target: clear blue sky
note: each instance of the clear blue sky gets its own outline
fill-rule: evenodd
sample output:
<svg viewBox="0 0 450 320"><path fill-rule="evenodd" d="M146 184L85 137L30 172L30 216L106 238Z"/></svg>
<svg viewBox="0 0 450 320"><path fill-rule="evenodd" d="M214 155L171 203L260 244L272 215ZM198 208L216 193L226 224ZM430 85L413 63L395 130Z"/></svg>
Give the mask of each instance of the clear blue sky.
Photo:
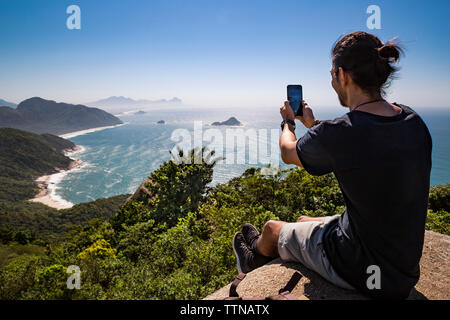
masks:
<svg viewBox="0 0 450 320"><path fill-rule="evenodd" d="M366 9L371 3L380 6L382 29L373 31L384 41L397 35L406 48L406 55L401 63L400 79L391 87L389 99L414 106L450 106L450 1L300 1L230 0L226 1L204 0L109 0L59 1L0 0L0 98L16 102L32 96L38 96L59 101L83 103L114 95L128 96L135 99L182 98L186 104L212 106L278 106L285 98L285 85L298 82L304 86L304 96L311 105L329 106L339 104L330 84L330 47L340 34L358 30L369 31L366 26ZM75 3L81 7L81 30L67 30L66 25L66 7Z"/></svg>

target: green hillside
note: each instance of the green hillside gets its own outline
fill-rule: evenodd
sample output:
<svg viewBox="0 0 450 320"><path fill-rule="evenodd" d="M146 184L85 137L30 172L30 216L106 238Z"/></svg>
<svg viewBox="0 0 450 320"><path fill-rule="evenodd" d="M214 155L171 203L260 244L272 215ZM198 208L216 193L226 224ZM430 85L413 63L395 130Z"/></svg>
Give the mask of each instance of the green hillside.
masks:
<svg viewBox="0 0 450 320"><path fill-rule="evenodd" d="M36 240L47 242L59 239L69 230L70 226L75 225L84 224L95 218L104 219L108 219L115 215L119 207L123 204L128 195L120 195L115 197L103 198L91 202L78 204L68 209L59 210L49 207L44 204L24 201L4 201L0 200L0 243L8 243L14 241L24 244Z"/></svg>
<svg viewBox="0 0 450 320"><path fill-rule="evenodd" d="M321 216L343 213L344 201L337 182L332 174L316 177L299 168L280 171L274 176L264 176L258 168L250 168L241 175L224 184L209 188L214 165L209 163L195 164L178 164L168 161L150 175L143 186L107 221L96 219L76 225L66 235L64 241L52 242L43 248L27 229L10 232L11 236L0 249L0 299L197 299L202 298L229 283L237 274L231 242L233 235L245 223L251 223L260 229L268 219L279 219L292 222L302 215ZM433 187L430 192L430 203L426 229L450 234L450 215L448 211L450 185ZM81 290L67 290L67 266L74 264L81 268ZM34 233L40 232L39 219L14 224L14 220L21 219L18 215L5 223L23 229L29 224L34 224ZM71 211L61 211L63 216L78 215L83 206L79 206ZM51 216L46 223L59 220L57 216ZM92 213L97 209L93 207L87 211ZM106 211L114 208L113 204Z"/></svg>
<svg viewBox="0 0 450 320"><path fill-rule="evenodd" d="M69 149L75 147L73 143L67 140L49 134L39 135L15 129L7 128L0 128L0 200L12 200L14 201L32 198L38 191L37 185L33 180L40 176L56 172L55 168L67 168L72 160L61 153L62 149Z"/></svg>

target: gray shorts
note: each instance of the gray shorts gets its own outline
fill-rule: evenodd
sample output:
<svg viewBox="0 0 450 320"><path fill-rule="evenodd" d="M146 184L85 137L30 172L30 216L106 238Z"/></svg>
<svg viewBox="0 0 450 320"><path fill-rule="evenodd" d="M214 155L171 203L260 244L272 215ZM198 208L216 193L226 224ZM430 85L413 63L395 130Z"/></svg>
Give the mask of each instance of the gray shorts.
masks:
<svg viewBox="0 0 450 320"><path fill-rule="evenodd" d="M330 282L339 287L346 289L355 289L337 274L330 263L323 248L323 235L332 222L333 226L339 217L339 215L325 217L322 221L317 221L290 223L284 225L279 235L278 246L279 255L283 261L288 261L299 262L308 268L316 272Z"/></svg>

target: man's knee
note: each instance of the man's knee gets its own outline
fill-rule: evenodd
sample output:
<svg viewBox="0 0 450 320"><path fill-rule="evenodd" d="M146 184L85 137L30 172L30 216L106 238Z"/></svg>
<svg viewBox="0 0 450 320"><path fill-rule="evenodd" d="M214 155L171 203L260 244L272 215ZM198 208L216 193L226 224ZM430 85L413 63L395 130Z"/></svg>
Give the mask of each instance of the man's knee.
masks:
<svg viewBox="0 0 450 320"><path fill-rule="evenodd" d="M278 236L284 223L280 221L272 220L270 220L266 222L263 228L263 233L269 234L273 236Z"/></svg>

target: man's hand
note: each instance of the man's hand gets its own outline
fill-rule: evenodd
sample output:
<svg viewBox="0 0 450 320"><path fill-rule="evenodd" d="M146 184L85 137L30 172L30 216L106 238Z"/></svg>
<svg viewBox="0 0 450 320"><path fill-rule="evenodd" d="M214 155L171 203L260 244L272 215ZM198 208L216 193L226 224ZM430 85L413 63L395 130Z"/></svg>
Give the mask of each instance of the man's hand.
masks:
<svg viewBox="0 0 450 320"><path fill-rule="evenodd" d="M300 216L297 220L297 222L304 222L319 221L323 221L324 217L314 217L304 216Z"/></svg>
<svg viewBox="0 0 450 320"><path fill-rule="evenodd" d="M295 120L295 115L290 105L289 101L285 101L283 106L280 107L280 113L282 117L283 121L284 120L288 119Z"/></svg>
<svg viewBox="0 0 450 320"><path fill-rule="evenodd" d="M311 128L314 124L314 123L317 119L314 117L312 109L309 106L304 100L302 100L303 116L297 116L296 119L300 120L306 128Z"/></svg>

